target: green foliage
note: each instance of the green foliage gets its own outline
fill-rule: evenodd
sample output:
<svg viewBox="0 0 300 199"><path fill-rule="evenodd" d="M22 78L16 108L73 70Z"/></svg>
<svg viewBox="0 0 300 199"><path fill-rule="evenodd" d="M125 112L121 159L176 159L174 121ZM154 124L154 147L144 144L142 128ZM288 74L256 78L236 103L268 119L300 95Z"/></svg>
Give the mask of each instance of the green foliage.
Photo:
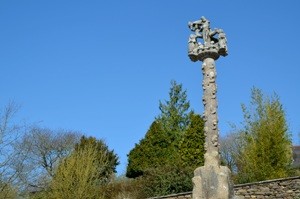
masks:
<svg viewBox="0 0 300 199"><path fill-rule="evenodd" d="M144 174L146 170L153 168L159 167L167 164L171 164L178 159L178 153L175 153L175 150L173 144L166 133L162 129L161 122L157 120L153 122L145 136L139 143L134 146L136 147L132 149L128 155L128 163L126 175L127 177L134 178L138 177Z"/></svg>
<svg viewBox="0 0 300 199"><path fill-rule="evenodd" d="M252 91L252 99L250 109L243 105L243 108L245 123L243 138L245 144L241 151L238 162L238 174L237 178L239 183L258 181L269 179L279 178L288 176L289 167L291 163L292 159L291 139L289 134L284 111L277 95L273 95L271 98L263 96L261 90L254 88Z"/></svg>
<svg viewBox="0 0 300 199"><path fill-rule="evenodd" d="M166 100L165 103L159 102L159 108L161 112L161 113L158 118L161 122L163 126L163 131L167 133L169 137L170 141L176 141L180 140L181 137L189 124L190 120L189 117L190 113L189 109L190 105L188 100L187 102L187 97L186 90L182 90L182 84L177 84L176 81L171 81L171 86L169 94L169 100Z"/></svg>
<svg viewBox="0 0 300 199"><path fill-rule="evenodd" d="M162 131L162 124L158 121L154 121L150 127L150 128L146 134L145 138L140 141L139 144L136 144L134 149L132 149L128 155L128 163L126 175L127 177L134 178L144 174L146 170L153 167L157 167L165 164L171 160L172 155L172 150L171 143L166 133Z"/></svg>
<svg viewBox="0 0 300 199"><path fill-rule="evenodd" d="M17 198L17 191L13 186L8 183L2 182L0 179L0 199L12 199Z"/></svg>
<svg viewBox="0 0 300 199"><path fill-rule="evenodd" d="M75 149L70 156L66 158L60 163L51 183L50 189L47 193L47 198L67 198L79 198L90 199L103 198L101 193L100 186L107 184L111 178L116 166L118 163L118 159L114 152L109 150L105 143L101 140L97 140L93 137L85 138L87 137L82 137L79 143L75 147Z"/></svg>
<svg viewBox="0 0 300 199"><path fill-rule="evenodd" d="M179 165L174 164L172 165L166 165L161 167L148 169L146 173L141 179L143 183L142 190L141 190L147 197L151 197L160 196L171 194L184 192L191 191L193 186L192 185L193 169L190 167L183 167Z"/></svg>
<svg viewBox="0 0 300 199"><path fill-rule="evenodd" d="M108 163L107 159L103 153L102 154L101 166L97 161L99 158L98 151L94 147L90 145L79 149L70 156L61 162L53 179L51 183L50 190L47 198L64 198L68 199L75 198L80 198L95 199L100 197L99 187L101 180L99 183L98 177Z"/></svg>
<svg viewBox="0 0 300 199"><path fill-rule="evenodd" d="M108 184L101 187L101 190L105 199L122 199L126 198L135 199L147 198L147 196L143 193L142 189L144 181L140 178L134 179L130 179L123 176L114 179Z"/></svg>
<svg viewBox="0 0 300 199"><path fill-rule="evenodd" d="M205 141L204 126L204 121L201 117L200 115L195 114L191 114L191 122L181 141L180 142L179 148L179 152L182 164L185 166L190 166L194 168L205 165L204 164L204 155L205 151L204 146Z"/></svg>
<svg viewBox="0 0 300 199"><path fill-rule="evenodd" d="M114 152L114 150L109 150L108 147L103 140L97 140L96 138L92 137L88 137L82 136L79 143L75 145L75 149L74 153L79 152L84 149L87 148L92 147L97 151L96 156L96 160L95 160L99 165L103 166L103 153L104 154L107 161L107 164L104 165L105 168L101 169L101 172L99 172L99 179L104 182L108 182L112 174L116 172L116 166L119 164L118 157Z"/></svg>
<svg viewBox="0 0 300 199"><path fill-rule="evenodd" d="M164 103L160 102L159 107L161 113L152 124L147 132L145 137L132 149L128 155L128 165L126 175L127 177L134 178L143 175L147 169L155 168L167 164L171 164L179 159L178 149L180 141L190 122L189 102L187 100L186 91L182 91L182 85L172 81L169 96L171 98Z"/></svg>
<svg viewBox="0 0 300 199"><path fill-rule="evenodd" d="M151 125L144 138L132 149L128 155L128 163L126 176L138 180L142 186L140 189L142 193L145 193L147 197L190 191L192 187L191 177L192 178L194 169L198 166L203 165L204 159L204 130L203 132L204 123L203 119L189 110L189 103L187 99L186 91L182 91L182 85L172 81L169 96L171 98L164 103L160 102L159 107L161 113Z"/></svg>

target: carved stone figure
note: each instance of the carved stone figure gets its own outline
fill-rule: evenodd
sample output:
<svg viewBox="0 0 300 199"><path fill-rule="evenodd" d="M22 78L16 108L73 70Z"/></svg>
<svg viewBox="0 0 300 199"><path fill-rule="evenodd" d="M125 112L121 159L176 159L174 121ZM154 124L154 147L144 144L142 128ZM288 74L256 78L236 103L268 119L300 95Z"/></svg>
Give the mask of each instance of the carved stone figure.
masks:
<svg viewBox="0 0 300 199"><path fill-rule="evenodd" d="M192 22L189 22L188 25L190 29L194 32L195 32L196 35L200 35L202 33L200 33L202 30L202 25L203 23L201 18L200 20Z"/></svg>
<svg viewBox="0 0 300 199"><path fill-rule="evenodd" d="M189 52L188 50L189 55L192 60L193 61L197 61L197 56L199 47L199 43L197 41L197 36L195 34L191 34L189 38L188 44L188 48Z"/></svg>
<svg viewBox="0 0 300 199"><path fill-rule="evenodd" d="M210 23L205 17L201 17L202 27L202 31L204 43L204 46L210 46L211 42L210 29Z"/></svg>
<svg viewBox="0 0 300 199"><path fill-rule="evenodd" d="M219 37L219 54L223 56L226 56L227 54L227 41L226 36L222 29L219 29L218 35Z"/></svg>

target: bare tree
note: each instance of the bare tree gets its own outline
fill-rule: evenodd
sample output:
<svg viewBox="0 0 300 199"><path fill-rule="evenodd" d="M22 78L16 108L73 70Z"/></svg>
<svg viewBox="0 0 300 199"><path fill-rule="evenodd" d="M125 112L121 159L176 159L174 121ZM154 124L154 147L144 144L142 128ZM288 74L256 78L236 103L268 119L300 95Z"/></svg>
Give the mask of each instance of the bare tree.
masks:
<svg viewBox="0 0 300 199"><path fill-rule="evenodd" d="M16 119L16 115L20 107L15 102L10 102L0 110L0 199L5 198L14 198L17 192L28 191L28 189L35 191L47 188L54 175L57 166L59 162L70 154L74 149L76 143L78 143L82 135L81 133L73 131L59 130L51 130L51 129L25 125Z"/></svg>
<svg viewBox="0 0 300 199"><path fill-rule="evenodd" d="M20 153L14 150L14 144L20 137L25 130L25 125L16 124L15 116L19 109L19 106L13 102L9 102L5 107L0 110L0 195L4 197L9 198L13 193L13 185L19 174L15 171L14 166L15 161Z"/></svg>
<svg viewBox="0 0 300 199"><path fill-rule="evenodd" d="M237 173L237 169L238 159L240 158L242 147L243 149L243 144L244 140L242 139L243 133L237 130L234 131L229 133L225 136L220 138L220 151L222 160L235 175Z"/></svg>
<svg viewBox="0 0 300 199"><path fill-rule="evenodd" d="M33 127L30 131L23 136L15 145L15 150L20 151L18 160L15 163L16 170L20 170L19 180L23 185L25 189L43 190L46 189L50 181L53 177L57 166L60 160L61 160L68 156L73 150L75 145L79 140L82 135L80 133L72 131L59 130L55 131L47 128Z"/></svg>

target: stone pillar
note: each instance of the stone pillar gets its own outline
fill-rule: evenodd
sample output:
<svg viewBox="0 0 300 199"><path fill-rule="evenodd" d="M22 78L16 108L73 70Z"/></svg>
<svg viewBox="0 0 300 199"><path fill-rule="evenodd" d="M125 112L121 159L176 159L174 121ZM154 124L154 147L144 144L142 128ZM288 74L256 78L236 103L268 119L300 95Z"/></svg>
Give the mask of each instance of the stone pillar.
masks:
<svg viewBox="0 0 300 199"><path fill-rule="evenodd" d="M219 138L218 125L217 108L218 108L216 95L217 91L216 79L217 75L215 62L219 57L220 55L225 56L227 55L227 46L225 34L222 29L215 29L213 32L210 28L210 23L206 18L202 17L199 21L191 22L189 24L190 29L196 33L190 35L189 44L189 56L192 61L202 61L203 83L202 82L203 92L203 102L205 110L203 115L205 123L204 129L206 138L205 141L205 149L206 151L204 156L205 160L204 166L198 168L194 171L193 184L194 184L193 191L193 199L233 199L233 185L230 178L231 172L226 166L220 166ZM204 40L202 44L196 40L201 37ZM214 35L219 35L219 37L215 39Z"/></svg>
<svg viewBox="0 0 300 199"><path fill-rule="evenodd" d="M217 75L216 70L215 63L214 59L208 57L203 60L202 68L203 76L203 81L202 85L203 89L203 95L204 113L203 117L205 122L204 130L206 139L205 142L205 146L206 152L204 156L205 160L205 166L212 165L216 166L220 165L219 151L219 147L218 138L219 138L218 131L217 102L216 97L217 92L216 77Z"/></svg>

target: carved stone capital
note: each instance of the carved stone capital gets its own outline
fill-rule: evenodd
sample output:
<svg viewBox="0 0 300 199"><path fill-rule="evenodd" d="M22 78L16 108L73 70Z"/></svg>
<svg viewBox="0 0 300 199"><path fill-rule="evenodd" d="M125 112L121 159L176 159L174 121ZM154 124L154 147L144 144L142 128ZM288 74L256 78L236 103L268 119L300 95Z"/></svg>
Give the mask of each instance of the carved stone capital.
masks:
<svg viewBox="0 0 300 199"><path fill-rule="evenodd" d="M209 58L213 58L211 59L217 60L220 56L219 52L218 54L218 49L216 48L211 48L207 49L202 49L198 51L197 50L197 54L193 53L189 54L189 58L190 56L191 61L195 62L199 60L200 61L204 61L204 59Z"/></svg>
<svg viewBox="0 0 300 199"><path fill-rule="evenodd" d="M211 58L215 60L219 59L220 54L222 56L227 56L227 41L226 36L223 30L221 29L217 29L211 30L210 26L210 22L204 17L201 17L201 19L197 21L191 22L189 22L189 28L195 33L190 35L188 43L189 48L188 49L188 54L190 58L193 62L200 61L202 61L207 58ZM202 39L202 43L197 40Z"/></svg>

